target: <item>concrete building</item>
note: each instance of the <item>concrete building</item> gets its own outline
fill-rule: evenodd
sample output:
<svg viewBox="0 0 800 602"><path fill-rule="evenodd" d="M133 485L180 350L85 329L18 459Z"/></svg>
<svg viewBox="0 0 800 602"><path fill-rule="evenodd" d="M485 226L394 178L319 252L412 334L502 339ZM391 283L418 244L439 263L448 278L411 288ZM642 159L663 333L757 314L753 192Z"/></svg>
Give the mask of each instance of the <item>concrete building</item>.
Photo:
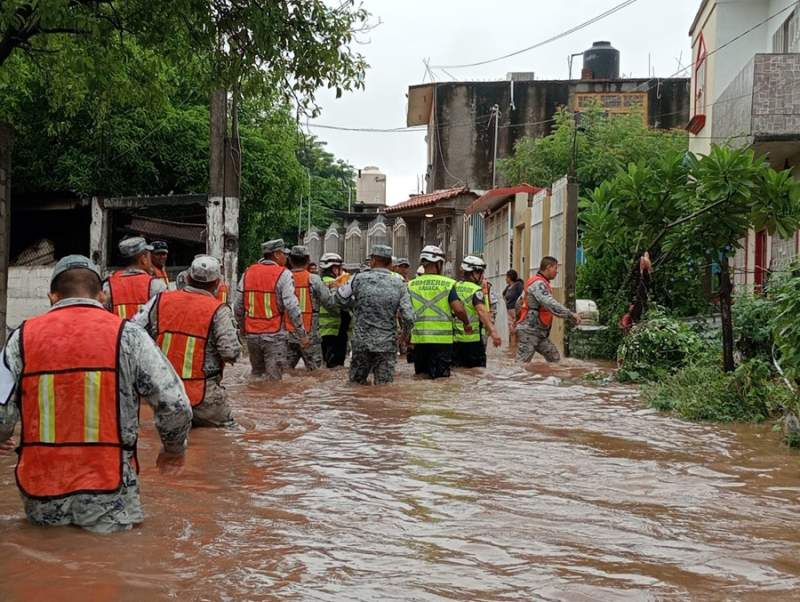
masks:
<svg viewBox="0 0 800 602"><path fill-rule="evenodd" d="M407 126L427 125L427 190L431 191L456 186L467 186L475 191L493 188L493 173L496 161L512 154L517 141L525 137L544 137L552 131L554 113L562 106L578 112L589 103L598 102L610 113L641 111L643 118L650 127L665 128L684 128L689 119L690 100L688 79L624 79L619 77L619 53L606 42L598 42L583 55L584 66L580 80L533 80L513 75L506 81L482 82L437 82L409 87ZM497 173L496 185L503 186L503 179ZM495 111L500 113L495 128Z"/></svg>
<svg viewBox="0 0 800 602"><path fill-rule="evenodd" d="M368 166L358 171L356 201L363 204L386 206L386 176L380 172L379 168L374 166Z"/></svg>
<svg viewBox="0 0 800 602"><path fill-rule="evenodd" d="M407 252L405 256L409 259L412 271L418 267L419 254L425 245L438 245L446 255L444 274L455 278L459 276L460 265L465 253L465 210L479 195L465 187L454 187L427 194L413 196L405 201L387 208L386 215L396 219L401 218L406 227ZM397 246L394 254L399 255Z"/></svg>
<svg viewBox="0 0 800 602"><path fill-rule="evenodd" d="M721 0L703 0L690 30L693 51L692 90L692 117L688 127L690 134L690 150L701 155L709 152L712 144L747 146L766 156L775 169L792 169L795 176L800 178L800 48L800 7L796 0L749 0L745 2L725 2ZM800 249L800 233L791 240L774 239L765 231L749 233L740 243L742 247L733 260L736 286L745 290L759 289L764 283L770 269L779 269L797 256Z"/></svg>

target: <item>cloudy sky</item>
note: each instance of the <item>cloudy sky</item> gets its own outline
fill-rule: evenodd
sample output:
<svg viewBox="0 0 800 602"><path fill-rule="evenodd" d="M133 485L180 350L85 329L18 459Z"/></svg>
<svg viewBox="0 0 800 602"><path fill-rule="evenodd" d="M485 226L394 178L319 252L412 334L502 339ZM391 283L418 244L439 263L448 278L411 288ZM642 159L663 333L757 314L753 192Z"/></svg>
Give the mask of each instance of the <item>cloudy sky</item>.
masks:
<svg viewBox="0 0 800 602"><path fill-rule="evenodd" d="M429 58L432 65L448 65L470 63L496 57L534 44L573 27L619 4L622 0L493 0L364 0L365 7L382 23L363 39L359 48L369 64L365 90L344 95L340 100L323 90L318 97L324 112L315 123L347 127L378 128L405 127L408 86L421 83L425 72L424 59ZM646 77L649 63L657 76L668 77L678 70L679 58L684 67L692 62L688 31L701 0L638 0L631 5L584 29L558 41L511 58L474 68L447 70L459 80L503 80L510 71L534 71L537 79L566 79L568 74L567 55L585 50L596 40L609 40L621 53L621 71L625 76ZM426 170L424 132L380 133L350 132L313 128L312 132L328 143L329 150L358 168L376 164L387 176L387 200L391 205L404 200L417 189L418 176ZM435 71L436 80L451 80L443 71ZM580 63L578 57L572 71L579 75Z"/></svg>

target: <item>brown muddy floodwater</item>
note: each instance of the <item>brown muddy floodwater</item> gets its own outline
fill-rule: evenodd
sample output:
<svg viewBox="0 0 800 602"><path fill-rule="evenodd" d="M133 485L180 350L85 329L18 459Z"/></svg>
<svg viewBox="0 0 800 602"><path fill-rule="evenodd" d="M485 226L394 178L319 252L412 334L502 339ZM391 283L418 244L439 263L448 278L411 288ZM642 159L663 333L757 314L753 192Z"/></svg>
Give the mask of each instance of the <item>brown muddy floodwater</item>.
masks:
<svg viewBox="0 0 800 602"><path fill-rule="evenodd" d="M71 528L38 529L25 522L12 474L13 456L0 458L0 601L300 600L782 600L800 597L800 455L783 448L769 427L690 424L643 409L628 388L582 383L586 365L524 372L504 357L493 358L490 371L462 372L438 382L415 380L404 363L394 386L357 388L346 384L345 372L296 373L278 386L247 385L247 364L240 364L226 376L242 431L202 430L192 432L185 471L177 477L162 476L154 466L159 445L150 418L144 416L141 450L145 524L131 532L104 537Z"/></svg>

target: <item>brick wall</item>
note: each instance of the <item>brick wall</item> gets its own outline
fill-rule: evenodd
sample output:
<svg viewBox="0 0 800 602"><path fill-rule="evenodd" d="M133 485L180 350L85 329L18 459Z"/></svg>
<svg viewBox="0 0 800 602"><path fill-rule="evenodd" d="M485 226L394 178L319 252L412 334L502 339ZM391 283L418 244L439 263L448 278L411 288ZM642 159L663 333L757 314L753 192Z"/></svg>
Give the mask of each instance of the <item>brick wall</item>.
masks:
<svg viewBox="0 0 800 602"><path fill-rule="evenodd" d="M0 124L0 343L4 343L6 334L7 300L7 274L8 264L10 223L11 153L13 141L13 136L9 127Z"/></svg>

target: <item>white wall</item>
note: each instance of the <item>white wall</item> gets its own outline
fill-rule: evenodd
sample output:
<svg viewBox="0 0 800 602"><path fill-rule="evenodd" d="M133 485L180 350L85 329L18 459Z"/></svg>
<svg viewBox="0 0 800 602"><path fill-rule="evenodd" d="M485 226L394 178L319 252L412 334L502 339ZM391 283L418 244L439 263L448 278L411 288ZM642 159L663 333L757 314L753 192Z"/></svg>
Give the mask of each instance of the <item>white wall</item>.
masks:
<svg viewBox="0 0 800 602"><path fill-rule="evenodd" d="M8 316L7 323L9 328L17 328L23 320L41 314L51 306L47 297L53 267L22 267L10 266L8 276Z"/></svg>

